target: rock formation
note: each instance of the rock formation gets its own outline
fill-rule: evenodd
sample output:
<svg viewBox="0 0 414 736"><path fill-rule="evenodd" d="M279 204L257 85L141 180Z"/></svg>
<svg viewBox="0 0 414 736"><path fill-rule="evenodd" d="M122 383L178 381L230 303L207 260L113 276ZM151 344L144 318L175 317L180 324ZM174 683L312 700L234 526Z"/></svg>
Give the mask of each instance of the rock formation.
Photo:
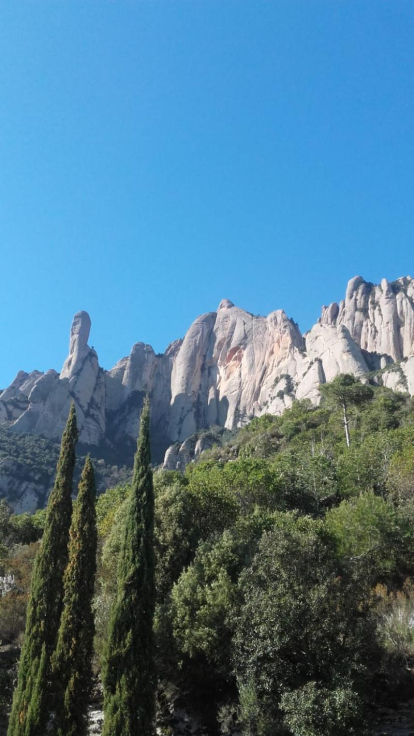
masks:
<svg viewBox="0 0 414 736"><path fill-rule="evenodd" d="M88 344L91 323L87 312L75 314L70 334L69 354L60 374L52 370L44 374L34 371L28 374L21 371L11 385L0 394L0 422L8 425L13 432L38 434L58 439L64 426L71 401L75 402L78 414L81 443L95 447L105 443L113 447L135 440L143 397L149 392L152 409L152 429L158 455L172 445L166 456L166 467L183 466L196 450L196 442L186 443L187 439L199 431L215 425L231 430L264 413L280 413L296 399L308 398L315 403L319 401L319 385L344 372L351 373L364 380L367 374L374 375L388 387L414 394L414 280L408 276L391 283L384 279L380 285L374 285L357 276L349 282L344 301L323 308L321 318L307 334L302 335L297 325L280 309L265 317L256 316L237 307L229 300L223 300L216 311L199 316L189 329L183 340L173 342L163 355L156 355L151 347L139 342L134 345L129 356L121 359L111 371L103 371L99 366L97 354Z"/></svg>

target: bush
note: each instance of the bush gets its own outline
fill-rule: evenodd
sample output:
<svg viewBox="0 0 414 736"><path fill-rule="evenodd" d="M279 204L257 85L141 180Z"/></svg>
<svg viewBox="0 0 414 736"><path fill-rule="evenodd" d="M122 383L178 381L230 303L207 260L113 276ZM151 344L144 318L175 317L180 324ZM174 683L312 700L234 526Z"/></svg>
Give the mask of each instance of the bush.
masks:
<svg viewBox="0 0 414 736"><path fill-rule="evenodd" d="M371 492L361 494L358 498L344 501L326 514L326 526L335 541L337 553L340 559L348 562L357 561L360 565L364 565L373 582L377 582L379 578L394 577L410 572L414 563L414 537L410 520L398 512L394 505Z"/></svg>
<svg viewBox="0 0 414 736"><path fill-rule="evenodd" d="M378 637L387 652L398 659L405 662L414 655L414 586L413 581L407 579L401 591L388 591L385 585L379 585L374 589L378 600L375 612L378 623Z"/></svg>
<svg viewBox="0 0 414 736"><path fill-rule="evenodd" d="M309 682L317 682L320 688L331 689L340 688L345 680L353 680L362 691L370 685L370 671L375 665L378 654L375 638L375 625L368 617L368 590L362 598L363 585L343 576L334 558L333 549L321 522L289 513L277 515L273 530L264 534L250 568L242 574L240 584L244 599L235 635L234 660L236 672L240 684L256 694L260 717L272 720L274 730L281 717L279 709L282 695L287 691L300 689Z"/></svg>
<svg viewBox="0 0 414 736"><path fill-rule="evenodd" d="M316 682L309 682L301 688L283 695L281 701L281 709L284 713L284 723L288 728L292 736L348 736L364 733L361 699L350 686L343 686L333 690L318 686Z"/></svg>
<svg viewBox="0 0 414 736"><path fill-rule="evenodd" d="M110 533L117 511L127 496L130 489L130 485L120 485L109 489L98 498L96 506L97 522L98 534L100 538L106 538Z"/></svg>
<svg viewBox="0 0 414 736"><path fill-rule="evenodd" d="M7 574L14 576L15 582L15 587L0 598L0 642L7 643L15 642L19 643L24 632L25 626L26 609L29 593L32 570L34 561L39 544L35 543L34 544L22 546L17 544L12 550L5 564Z"/></svg>
<svg viewBox="0 0 414 736"><path fill-rule="evenodd" d="M199 661L202 668L204 662L211 666L211 674L215 671L225 675L228 673L229 651L233 625L233 611L236 601L236 588L237 574L242 566L240 551L231 533L225 532L218 542L210 541L200 545L192 565L184 571L172 591L172 617L173 631L180 655L187 660Z"/></svg>

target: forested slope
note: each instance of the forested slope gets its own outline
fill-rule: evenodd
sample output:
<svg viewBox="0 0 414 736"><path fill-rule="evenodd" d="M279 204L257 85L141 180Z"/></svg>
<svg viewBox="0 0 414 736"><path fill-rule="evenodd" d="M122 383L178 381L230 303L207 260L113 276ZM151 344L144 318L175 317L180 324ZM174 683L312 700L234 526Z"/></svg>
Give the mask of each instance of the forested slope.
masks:
<svg viewBox="0 0 414 736"><path fill-rule="evenodd" d="M165 733L176 733L172 711L179 706L192 715L209 734L241 732L247 736L269 736L277 733L296 736L361 734L373 722L378 704L394 705L414 694L411 664L414 653L414 405L410 396L364 385L343 375L327 386L319 408L306 401L297 402L280 417L267 415L256 419L221 446L204 453L182 473L161 470L155 473L156 505L157 606L156 611L157 664L159 675L159 722ZM0 637L5 645L19 642L31 564L42 517L9 517L3 505L2 527L2 573L16 575L12 589L0 599ZM97 506L100 545L95 606L96 615L95 668L99 675L110 603L115 591L119 533L126 510L127 486L118 486L100 496Z"/></svg>

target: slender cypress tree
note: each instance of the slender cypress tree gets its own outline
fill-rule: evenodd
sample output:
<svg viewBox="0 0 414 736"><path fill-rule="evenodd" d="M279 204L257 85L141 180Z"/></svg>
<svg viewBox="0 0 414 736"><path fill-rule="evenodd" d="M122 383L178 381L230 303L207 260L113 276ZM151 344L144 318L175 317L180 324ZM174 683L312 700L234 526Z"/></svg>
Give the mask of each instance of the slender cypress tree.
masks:
<svg viewBox="0 0 414 736"><path fill-rule="evenodd" d="M156 680L154 662L153 622L155 599L153 533L154 521L154 498L150 451L149 420L149 406L147 400L142 412L129 508L123 532L118 571L118 588L110 619L108 644L104 674L104 721L103 736L153 736L154 730Z"/></svg>
<svg viewBox="0 0 414 736"><path fill-rule="evenodd" d="M50 660L55 646L62 608L63 594L63 576L68 557L68 541L72 510L72 502L71 498L75 460L75 446L78 435L75 409L72 405L62 438L59 458L54 486L49 498L42 542L36 558L33 572L30 597L27 610L25 638L20 659L18 682L14 697L8 732L8 736L44 736L50 710Z"/></svg>
<svg viewBox="0 0 414 736"><path fill-rule="evenodd" d="M88 455L85 463L72 519L69 543L69 558L64 577L64 605L55 653L52 658L52 669L53 681L59 686L55 697L56 731L57 736L87 736L87 707L91 690L94 623L92 604L96 566L97 537L95 504L96 492L94 472L91 460Z"/></svg>

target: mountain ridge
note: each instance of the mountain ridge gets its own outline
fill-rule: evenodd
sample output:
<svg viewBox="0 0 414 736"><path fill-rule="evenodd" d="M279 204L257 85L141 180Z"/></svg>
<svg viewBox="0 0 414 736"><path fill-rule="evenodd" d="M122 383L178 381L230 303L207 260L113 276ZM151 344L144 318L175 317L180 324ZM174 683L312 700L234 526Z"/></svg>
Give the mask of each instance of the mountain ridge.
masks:
<svg viewBox="0 0 414 736"><path fill-rule="evenodd" d="M75 401L82 445L96 447L105 443L113 449L135 441L143 397L149 393L152 407L152 430L158 463L167 450L166 467L180 467L181 462L175 450L198 431L214 426L232 430L265 413L280 414L296 399L308 399L314 403L319 402L319 385L331 380L340 373L350 373L365 381L378 373L378 380L390 388L414 394L414 280L408 276L389 282L384 278L378 286L357 276L349 281L344 300L322 307L321 315L313 327L303 335L296 323L280 308L265 316L255 315L234 305L229 299L222 299L216 312L208 312L196 318L183 338L173 341L162 354L156 354L150 345L140 342L134 344L129 355L120 359L110 371L100 368L97 351L88 344L91 322L88 312L78 312L72 322L68 355L61 370L19 372L11 385L0 393L0 420L11 432L38 435L58 441L63 430L71 401Z"/></svg>

